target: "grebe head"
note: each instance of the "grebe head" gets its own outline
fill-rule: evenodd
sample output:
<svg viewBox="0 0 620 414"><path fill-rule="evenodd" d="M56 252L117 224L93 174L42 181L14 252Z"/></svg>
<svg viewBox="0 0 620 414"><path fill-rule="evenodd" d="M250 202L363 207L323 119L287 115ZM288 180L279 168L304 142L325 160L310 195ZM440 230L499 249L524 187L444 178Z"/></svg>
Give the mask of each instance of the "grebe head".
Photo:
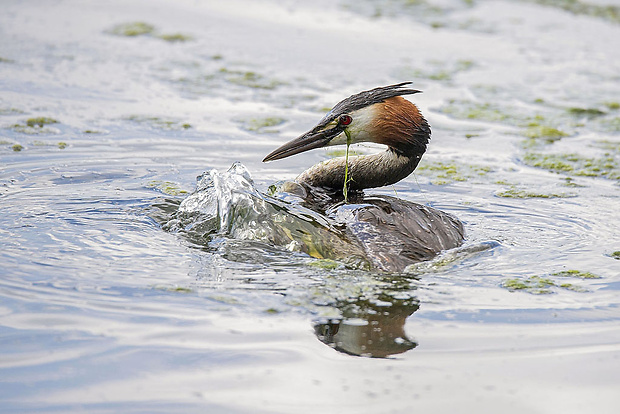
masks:
<svg viewBox="0 0 620 414"><path fill-rule="evenodd" d="M343 100L334 106L312 129L278 148L264 158L263 162L281 159L313 149L328 146L346 144L349 136L349 143L372 142L386 145L398 153L407 156L420 155L425 152L430 135L430 128L415 105L400 96L419 93L419 90L405 88L411 81L361 92Z"/></svg>

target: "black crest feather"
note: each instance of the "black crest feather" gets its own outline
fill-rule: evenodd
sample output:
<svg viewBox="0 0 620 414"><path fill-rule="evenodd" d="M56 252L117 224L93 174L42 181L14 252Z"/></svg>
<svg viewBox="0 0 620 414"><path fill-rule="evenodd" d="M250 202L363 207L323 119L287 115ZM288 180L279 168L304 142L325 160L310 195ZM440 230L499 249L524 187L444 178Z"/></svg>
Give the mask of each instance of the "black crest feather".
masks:
<svg viewBox="0 0 620 414"><path fill-rule="evenodd" d="M403 82L401 83L382 87L378 87L370 90L360 92L349 97L341 101L332 108L319 123L318 126L324 126L341 115L347 113L378 103L382 102L389 98L397 96L414 94L422 91L403 87L413 82Z"/></svg>

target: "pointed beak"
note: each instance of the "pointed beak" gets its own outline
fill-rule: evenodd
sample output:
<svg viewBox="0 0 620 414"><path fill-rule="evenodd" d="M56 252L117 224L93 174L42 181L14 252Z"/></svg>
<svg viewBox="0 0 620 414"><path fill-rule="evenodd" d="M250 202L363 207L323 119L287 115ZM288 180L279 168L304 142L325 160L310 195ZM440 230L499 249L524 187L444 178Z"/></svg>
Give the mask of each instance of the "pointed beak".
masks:
<svg viewBox="0 0 620 414"><path fill-rule="evenodd" d="M263 159L264 162L281 159L313 149L327 146L331 140L342 131L336 131L336 128L326 130L318 130L314 129L283 145L272 152Z"/></svg>

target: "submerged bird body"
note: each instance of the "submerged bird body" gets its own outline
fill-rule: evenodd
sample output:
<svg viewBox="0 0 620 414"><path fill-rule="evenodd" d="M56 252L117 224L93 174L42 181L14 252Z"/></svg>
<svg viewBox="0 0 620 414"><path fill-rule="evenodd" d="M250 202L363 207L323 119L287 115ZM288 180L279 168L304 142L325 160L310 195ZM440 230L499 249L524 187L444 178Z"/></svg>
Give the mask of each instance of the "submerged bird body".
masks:
<svg viewBox="0 0 620 414"><path fill-rule="evenodd" d="M410 175L418 165L430 139L430 127L415 105L400 95L417 94L418 90L403 88L409 83L401 83L358 93L338 103L314 128L297 138L281 146L266 157L264 161L276 160L317 148L334 145L370 142L386 145L388 150L377 154L335 158L312 166L297 177L295 181L306 189L306 194L329 194L334 197L334 206L344 190L356 193L354 209L339 207L349 215L346 220L347 230L365 250L369 260L380 270L402 270L407 264L431 258L442 250L456 247L463 243L464 235L463 226L457 219L444 212L392 197L363 197L361 190L394 184Z"/></svg>
<svg viewBox="0 0 620 414"><path fill-rule="evenodd" d="M362 197L358 204L338 206L334 215L338 221L346 223L345 233L362 248L368 261L374 268L385 271L402 271L409 265L431 259L436 256L438 252L459 246L463 239L463 228L461 223L451 215L430 207L389 196L373 195Z"/></svg>

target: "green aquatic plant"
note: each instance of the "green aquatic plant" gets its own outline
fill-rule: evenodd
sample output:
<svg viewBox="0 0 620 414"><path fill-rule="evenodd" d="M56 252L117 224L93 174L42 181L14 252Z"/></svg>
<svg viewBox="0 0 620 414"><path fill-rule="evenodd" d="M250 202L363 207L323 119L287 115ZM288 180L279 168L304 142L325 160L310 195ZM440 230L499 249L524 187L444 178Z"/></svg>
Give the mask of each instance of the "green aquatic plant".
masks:
<svg viewBox="0 0 620 414"><path fill-rule="evenodd" d="M401 68L396 71L396 75L401 78L425 79L439 81L448 81L452 80L454 76L461 72L469 70L476 65L472 60L459 60L455 62L444 62L432 61L425 64L424 69L420 69L407 66Z"/></svg>
<svg viewBox="0 0 620 414"><path fill-rule="evenodd" d="M174 130L185 130L191 128L191 124L185 122L181 122L170 118L164 118L155 116L135 115L131 115L124 117L124 119L135 123L144 124L156 129L167 130L169 131Z"/></svg>
<svg viewBox="0 0 620 414"><path fill-rule="evenodd" d="M217 89L226 88L231 90L230 85L238 86L260 90L273 90L286 83L251 70L222 67L218 69L207 73L201 71L192 73L171 80L176 86L189 93L201 95L205 94L212 95Z"/></svg>
<svg viewBox="0 0 620 414"><path fill-rule="evenodd" d="M538 276L530 276L526 278L519 278L507 279L502 284L503 287L511 291L525 291L534 294L548 294L552 293L551 287L556 286L553 280Z"/></svg>
<svg viewBox="0 0 620 414"><path fill-rule="evenodd" d="M608 102L605 102L604 104L608 109L612 110L616 110L620 109L620 102L612 101Z"/></svg>
<svg viewBox="0 0 620 414"><path fill-rule="evenodd" d="M16 108L10 107L8 108L0 108L0 115L9 115L20 114L24 114L24 111Z"/></svg>
<svg viewBox="0 0 620 414"><path fill-rule="evenodd" d="M326 270L334 270L343 266L343 264L337 261L330 259L316 259L309 262L310 266Z"/></svg>
<svg viewBox="0 0 620 414"><path fill-rule="evenodd" d="M534 139L543 139L549 142L554 142L560 139L569 135L569 134L562 131L556 128L550 126L544 125L530 124L527 128L523 133L526 137Z"/></svg>
<svg viewBox="0 0 620 414"><path fill-rule="evenodd" d="M242 124L242 128L248 131L260 133L277 133L279 130L272 128L284 124L286 121L286 119L278 117L265 117L263 118L251 118L238 121Z"/></svg>
<svg viewBox="0 0 620 414"><path fill-rule="evenodd" d="M597 279L601 278L601 277L590 272L586 272L578 270L565 270L567 271L563 271L557 272L552 274L552 276L565 277L569 277L583 279Z"/></svg>
<svg viewBox="0 0 620 414"><path fill-rule="evenodd" d="M26 125L29 127L42 127L46 125L49 125L59 123L57 120L49 117L37 117L35 118L30 118L26 120Z"/></svg>
<svg viewBox="0 0 620 414"><path fill-rule="evenodd" d="M552 288L559 288L579 292L588 292L587 288L563 281L558 282L552 278L556 277L565 278L567 277L581 279L597 279L601 277L588 272L574 270L569 270L552 273L550 277L532 276L525 278L518 278L508 279L503 282L502 286L507 289L513 291L525 291L534 294L548 294L553 293Z"/></svg>
<svg viewBox="0 0 620 414"><path fill-rule="evenodd" d="M176 183L168 181L158 180L152 180L145 184L146 188L151 188L156 189L163 193L168 195L175 196L183 195L188 193L188 191L184 190Z"/></svg>
<svg viewBox="0 0 620 414"><path fill-rule="evenodd" d="M620 156L620 141L600 140L596 141L591 145L609 151L604 155L612 155L609 153L615 153L615 155Z"/></svg>
<svg viewBox="0 0 620 414"><path fill-rule="evenodd" d="M180 33L175 33L171 34L160 34L156 36L158 38L164 40L168 42L185 42L189 41L193 39L191 36L182 34Z"/></svg>
<svg viewBox="0 0 620 414"><path fill-rule="evenodd" d="M610 256L611 257L617 260L620 260L620 251L615 251L611 253Z"/></svg>
<svg viewBox="0 0 620 414"><path fill-rule="evenodd" d="M546 154L530 152L523 157L524 164L534 167L545 169L549 171L560 173L568 173L579 176L600 177L616 180L620 180L620 168L615 157L610 154L597 158L592 158L584 157L578 154L571 153L567 154Z"/></svg>
<svg viewBox="0 0 620 414"><path fill-rule="evenodd" d="M190 293L194 293L194 290L190 288L186 287L178 286L173 286L157 285L152 287L154 288L154 289L162 291L178 293L184 293L188 294Z"/></svg>
<svg viewBox="0 0 620 414"><path fill-rule="evenodd" d="M515 198L519 199L538 198L547 199L556 198L567 198L576 196L572 194L558 193L543 193L533 192L521 189L514 185L511 185L509 189L501 191L495 194L498 196L505 198Z"/></svg>
<svg viewBox="0 0 620 414"><path fill-rule="evenodd" d="M119 36L133 37L152 34L155 30L155 27L153 25L143 22L131 22L127 23L118 24L108 31L112 34Z"/></svg>
<svg viewBox="0 0 620 414"><path fill-rule="evenodd" d="M556 172L572 172L574 169L574 164L579 158L575 155L565 156L550 154L546 155L537 153L527 153L523 159L526 164L535 167L545 169Z"/></svg>
<svg viewBox="0 0 620 414"><path fill-rule="evenodd" d="M523 143L523 147L533 147L545 143L550 144L572 134L559 128L558 123L567 124L569 120L566 116L556 115L558 119L550 118L539 113L526 112L518 106L504 103L490 102L478 102L467 100L449 100L439 108L439 111L457 119L482 121L492 123L498 123L517 127L521 129L519 133L529 139ZM590 114L586 117L592 118L596 110L592 109L586 109L572 108L573 113ZM487 90L479 86L480 94L492 96L498 91ZM543 104L543 100L536 100L536 104ZM555 108L546 108L547 112ZM578 127L571 123L572 127Z"/></svg>
<svg viewBox="0 0 620 414"><path fill-rule="evenodd" d="M571 188L585 188L586 186L576 183L572 177L565 177L564 179L564 183L561 185Z"/></svg>
<svg viewBox="0 0 620 414"><path fill-rule="evenodd" d="M283 84L283 82L273 79L266 78L266 77L253 71L233 70L222 68L218 71L224 78L228 82L239 85L257 89L267 89L269 90L274 89Z"/></svg>
<svg viewBox="0 0 620 414"><path fill-rule="evenodd" d="M588 292L588 289L585 288L571 283L563 283L556 285L560 288L561 288L577 292Z"/></svg>
<svg viewBox="0 0 620 414"><path fill-rule="evenodd" d="M551 7L555 7L577 15L584 15L592 17L599 18L610 21L614 23L620 23L620 7L616 5L597 4L594 2L587 2L579 0L527 0L527 1L538 4Z"/></svg>
<svg viewBox="0 0 620 414"><path fill-rule="evenodd" d="M450 162L434 162L423 160L417 168L416 171L419 175L430 178L432 184L439 185L446 185L457 181L462 182L467 181L472 178L478 176L483 176L492 171L491 167L471 164L465 164L454 161Z"/></svg>
<svg viewBox="0 0 620 414"><path fill-rule="evenodd" d="M345 168L344 183L343 188L344 202L347 203L348 201L348 188L351 178L348 173L349 167L349 161L348 163L349 155L349 149L351 144L351 140L352 140L350 131L346 128L344 131L347 138L346 145L345 164Z"/></svg>
<svg viewBox="0 0 620 414"><path fill-rule="evenodd" d="M48 117L34 117L26 120L24 124L15 124L10 127L15 131L20 133L29 134L53 134L59 132L53 128L49 128L46 126L59 123L56 119Z"/></svg>
<svg viewBox="0 0 620 414"><path fill-rule="evenodd" d="M596 108L588 108L572 107L567 109L567 111L570 115L578 117L582 117L593 118L605 115L607 113Z"/></svg>
<svg viewBox="0 0 620 414"><path fill-rule="evenodd" d="M20 144L15 144L11 147L14 152L19 152L23 150L25 148Z"/></svg>
<svg viewBox="0 0 620 414"><path fill-rule="evenodd" d="M616 117L612 118L601 120L601 124L606 131L613 132L620 132L620 117Z"/></svg>
<svg viewBox="0 0 620 414"><path fill-rule="evenodd" d="M491 122L515 122L512 116L506 113L497 106L489 103L478 103L470 101L460 100L450 100L445 104L439 108L440 112L458 119L462 119L477 120Z"/></svg>
<svg viewBox="0 0 620 414"><path fill-rule="evenodd" d="M131 22L119 24L108 30L108 33L118 36L128 37L151 36L169 42L185 42L193 39L191 36L180 33L170 33L156 34L156 29L153 25L143 22L137 21L139 22Z"/></svg>

